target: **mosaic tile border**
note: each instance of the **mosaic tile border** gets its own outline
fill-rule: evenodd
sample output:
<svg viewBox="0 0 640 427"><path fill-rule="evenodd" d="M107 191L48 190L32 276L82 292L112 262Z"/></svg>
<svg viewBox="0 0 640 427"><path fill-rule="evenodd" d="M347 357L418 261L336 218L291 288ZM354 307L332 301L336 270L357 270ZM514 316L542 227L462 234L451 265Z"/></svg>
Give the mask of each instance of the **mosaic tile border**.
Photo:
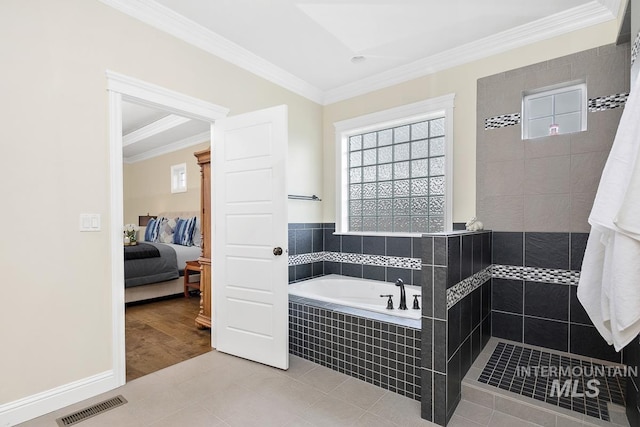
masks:
<svg viewBox="0 0 640 427"><path fill-rule="evenodd" d="M622 107L625 105L629 95L629 93L621 93L607 96L597 97L589 99L587 105L589 112L593 112L604 111ZM521 123L521 113L513 113L487 118L485 120L484 130L492 130L517 125ZM636 42L634 45L636 58L637 57L640 41L640 32ZM632 64L635 59L632 55Z"/></svg>
<svg viewBox="0 0 640 427"><path fill-rule="evenodd" d="M611 375L601 376L600 372L606 373L605 365L594 363L581 359L559 355L518 345L500 342L495 349L477 380L482 383L528 397L586 415L606 421L610 420L607 404L608 401L624 407L625 388L623 379L620 374L615 372ZM597 395L592 397L585 393L580 396L551 396L551 384L553 380L558 380L562 383L566 380L572 380L577 382L577 390L582 391L587 390L587 381L596 378L599 382ZM578 376L554 375L549 372L559 372L560 367L571 372L575 371L584 373ZM535 375L536 368L549 374ZM517 374L524 369L529 368L529 374Z"/></svg>
<svg viewBox="0 0 640 427"><path fill-rule="evenodd" d="M639 50L640 50L640 33L639 31L635 38L631 51L631 66L633 66L637 58Z"/></svg>
<svg viewBox="0 0 640 427"><path fill-rule="evenodd" d="M578 285L580 275L579 271L516 266L494 264L465 279L448 289L446 293L447 305L448 310L491 278L522 280L536 282L550 283L572 285Z"/></svg>
<svg viewBox="0 0 640 427"><path fill-rule="evenodd" d="M580 271L529 267L493 264L491 267L491 278L523 280L528 281L549 283L573 285L578 285L580 275Z"/></svg>
<svg viewBox="0 0 640 427"><path fill-rule="evenodd" d="M629 93L621 93L607 96L592 98L588 100L588 111L593 112L604 111L622 107L625 105L629 95Z"/></svg>
<svg viewBox="0 0 640 427"><path fill-rule="evenodd" d="M422 260L418 258L399 257L380 255L359 254L339 252L330 252L326 251L294 255L290 255L288 259L288 266L300 265L323 261L357 264L388 267L392 267L416 270L421 270L422 266Z"/></svg>
<svg viewBox="0 0 640 427"><path fill-rule="evenodd" d="M485 130L497 129L501 128L520 124L521 118L520 113L513 113L511 114L501 115L485 119Z"/></svg>
<svg viewBox="0 0 640 427"><path fill-rule="evenodd" d="M454 306L458 302L492 278L491 269L491 265L477 273L463 280L447 290L446 294L447 304L447 310Z"/></svg>

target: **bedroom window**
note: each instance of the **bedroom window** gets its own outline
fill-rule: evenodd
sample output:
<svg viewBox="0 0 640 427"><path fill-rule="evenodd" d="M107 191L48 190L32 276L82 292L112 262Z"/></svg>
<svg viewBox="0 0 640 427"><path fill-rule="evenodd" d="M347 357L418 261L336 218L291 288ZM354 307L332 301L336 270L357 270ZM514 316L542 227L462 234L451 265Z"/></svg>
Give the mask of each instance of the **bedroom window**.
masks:
<svg viewBox="0 0 640 427"><path fill-rule="evenodd" d="M336 229L337 233L378 234L406 234L440 232L451 229L451 210L450 181L452 160L451 147L453 94L341 122L335 124L337 139L339 175Z"/></svg>
<svg viewBox="0 0 640 427"><path fill-rule="evenodd" d="M587 130L587 95L586 84L574 82L560 87L556 86L524 93L522 107L522 139L532 139L549 136L578 132Z"/></svg>
<svg viewBox="0 0 640 427"><path fill-rule="evenodd" d="M187 177L186 163L171 166L171 193L179 193L187 191Z"/></svg>

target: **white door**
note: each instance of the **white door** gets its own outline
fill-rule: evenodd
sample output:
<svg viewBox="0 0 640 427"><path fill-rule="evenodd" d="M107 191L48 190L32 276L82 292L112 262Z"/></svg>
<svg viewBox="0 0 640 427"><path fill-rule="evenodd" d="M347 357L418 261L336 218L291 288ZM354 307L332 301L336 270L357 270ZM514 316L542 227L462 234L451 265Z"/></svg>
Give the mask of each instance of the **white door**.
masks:
<svg viewBox="0 0 640 427"><path fill-rule="evenodd" d="M215 122L212 149L213 226L212 245L213 252L212 279L215 333L217 350L283 369L288 369L288 307L287 204L286 163L288 144L287 119L287 107L283 105L259 111L226 118Z"/></svg>

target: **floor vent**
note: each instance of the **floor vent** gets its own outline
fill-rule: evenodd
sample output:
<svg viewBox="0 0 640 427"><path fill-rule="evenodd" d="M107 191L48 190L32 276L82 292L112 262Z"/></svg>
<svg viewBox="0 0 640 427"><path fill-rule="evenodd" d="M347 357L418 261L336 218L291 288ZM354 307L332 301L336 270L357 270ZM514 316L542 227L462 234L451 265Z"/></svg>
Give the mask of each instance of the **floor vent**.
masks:
<svg viewBox="0 0 640 427"><path fill-rule="evenodd" d="M109 410L124 405L128 401L121 395L118 396L91 406L66 416L56 419L56 421L60 427L64 427L73 425Z"/></svg>

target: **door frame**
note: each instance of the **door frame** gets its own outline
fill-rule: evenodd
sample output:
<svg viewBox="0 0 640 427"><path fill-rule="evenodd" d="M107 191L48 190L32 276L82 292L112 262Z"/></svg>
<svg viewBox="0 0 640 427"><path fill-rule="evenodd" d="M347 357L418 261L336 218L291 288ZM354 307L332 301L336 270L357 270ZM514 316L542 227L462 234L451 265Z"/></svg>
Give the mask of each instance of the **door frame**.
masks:
<svg viewBox="0 0 640 427"><path fill-rule="evenodd" d="M124 288L124 266L122 240L123 212L124 205L123 194L123 168L122 101L130 101L179 115L211 123L210 133L213 137L213 125L216 120L228 116L229 109L112 71L106 69L107 86L109 105L109 164L110 185L109 234L111 263L110 267L112 287L111 291L112 303L112 360L114 377L118 386L126 383L125 315Z"/></svg>

